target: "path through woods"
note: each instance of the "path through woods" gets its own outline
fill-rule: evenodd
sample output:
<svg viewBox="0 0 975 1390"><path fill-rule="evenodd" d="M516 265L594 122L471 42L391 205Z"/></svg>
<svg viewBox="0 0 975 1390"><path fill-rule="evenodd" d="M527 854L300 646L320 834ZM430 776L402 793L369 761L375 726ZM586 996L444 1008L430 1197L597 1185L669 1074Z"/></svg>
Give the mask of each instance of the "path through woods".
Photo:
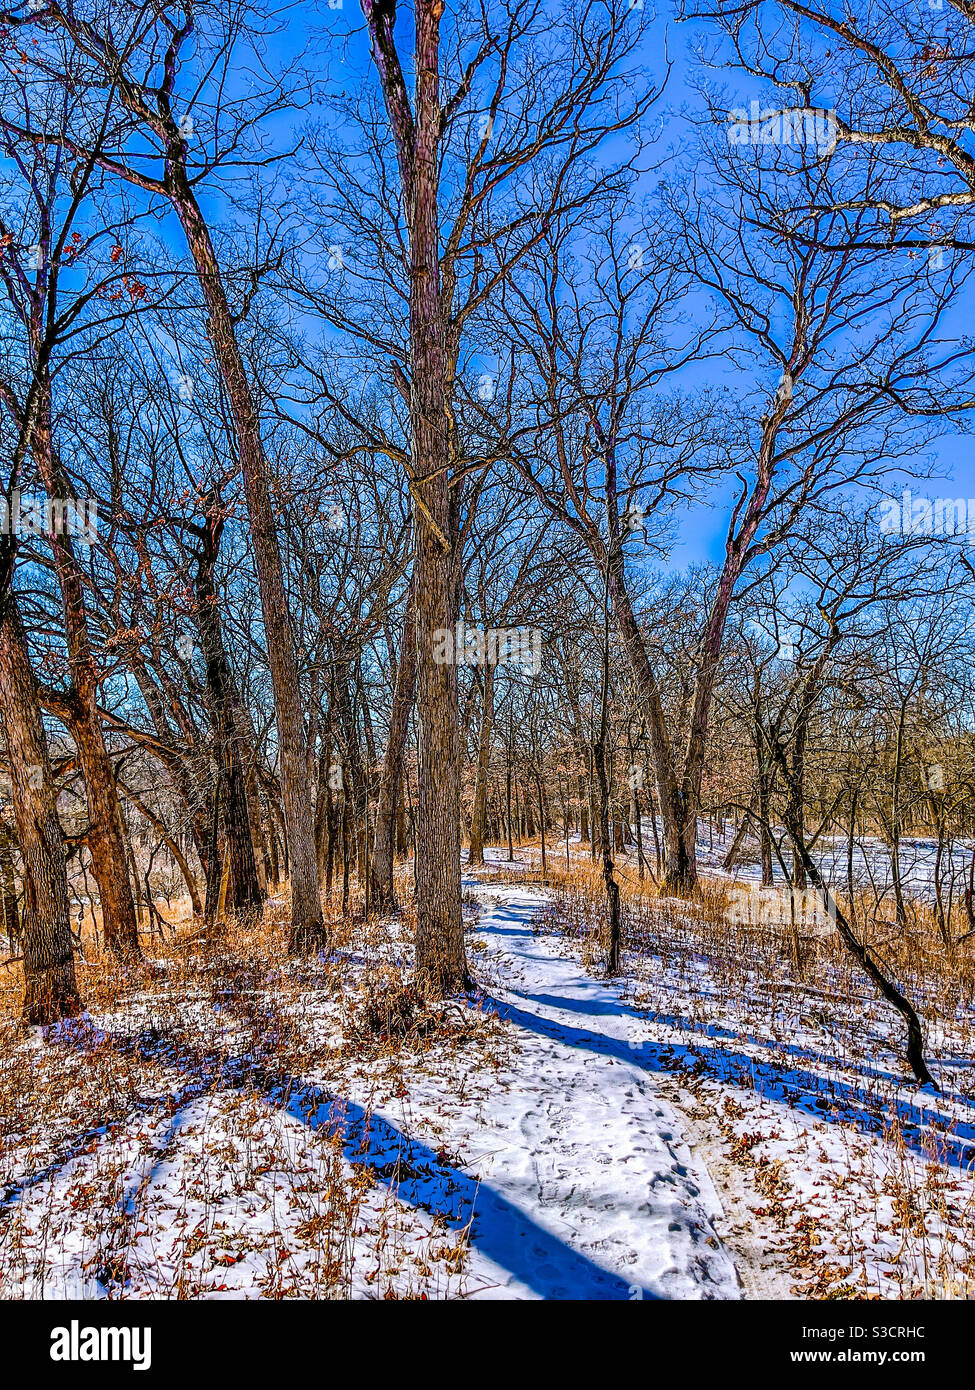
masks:
<svg viewBox="0 0 975 1390"><path fill-rule="evenodd" d="M621 1003L613 983L594 977L551 936L539 935L532 927L547 899L532 888L476 886L485 908L476 933L487 945L487 963L504 983L495 997L498 1013L516 1029L516 1054L504 1088L494 1090L488 1122L462 1136L467 1169L481 1178L472 1232L472 1259L468 1274L468 1296L563 1299L734 1298L740 1295L735 1267L711 1224L721 1208L707 1171L694 1163L675 1113L665 1100L653 1072L633 1059L639 1019Z"/></svg>

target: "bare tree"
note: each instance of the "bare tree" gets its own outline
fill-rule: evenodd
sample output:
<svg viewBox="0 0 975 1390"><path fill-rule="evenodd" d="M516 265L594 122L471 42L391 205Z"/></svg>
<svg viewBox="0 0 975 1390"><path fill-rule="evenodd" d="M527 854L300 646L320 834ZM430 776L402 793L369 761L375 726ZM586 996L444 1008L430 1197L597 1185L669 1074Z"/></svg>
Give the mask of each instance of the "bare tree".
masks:
<svg viewBox="0 0 975 1390"><path fill-rule="evenodd" d="M196 189L228 158L262 116L291 100L276 82L272 94L242 102L224 100L224 87L255 14L240 4L140 5L123 27L107 15L89 17L55 6L0 17L1 22L42 36L37 61L68 90L76 83L111 94L117 112L111 128L117 154L96 153L97 164L112 176L171 206L182 228L209 317L208 330L231 410L250 521L275 702L283 805L287 824L292 906L291 947L296 953L318 950L324 939L311 799L305 775L306 743L299 678L272 500L270 471L262 437L259 411L236 336L240 314L232 308L225 277ZM69 134L39 133L8 123L9 136L41 146L61 145L83 160L92 152L83 126ZM213 153L189 134L205 117L211 122Z"/></svg>

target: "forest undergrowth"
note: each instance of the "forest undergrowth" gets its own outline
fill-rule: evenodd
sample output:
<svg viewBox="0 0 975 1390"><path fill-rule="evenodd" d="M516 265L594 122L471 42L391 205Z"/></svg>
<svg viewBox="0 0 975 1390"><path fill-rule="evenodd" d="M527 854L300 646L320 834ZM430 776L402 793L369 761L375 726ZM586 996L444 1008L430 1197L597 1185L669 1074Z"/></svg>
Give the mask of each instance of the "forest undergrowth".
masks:
<svg viewBox="0 0 975 1390"><path fill-rule="evenodd" d="M633 1013L633 1052L670 1079L693 1125L720 1138L720 1159L736 1167L754 1197L749 1212L757 1227L771 1226L773 1239L801 1297L959 1298L975 1291L975 1068L971 1061L975 1029L975 962L970 941L946 952L933 912L911 901L907 929L897 929L863 899L853 904L853 919L866 944L918 1007L941 1089L920 1088L905 1072L900 1020L870 986L836 935L800 934L788 921L755 923L734 912L727 884L707 880L690 903L662 896L626 864L620 873L626 944L619 993ZM600 868L577 858L568 867L549 861L546 883L553 900L545 920L594 971L602 971L605 891Z"/></svg>

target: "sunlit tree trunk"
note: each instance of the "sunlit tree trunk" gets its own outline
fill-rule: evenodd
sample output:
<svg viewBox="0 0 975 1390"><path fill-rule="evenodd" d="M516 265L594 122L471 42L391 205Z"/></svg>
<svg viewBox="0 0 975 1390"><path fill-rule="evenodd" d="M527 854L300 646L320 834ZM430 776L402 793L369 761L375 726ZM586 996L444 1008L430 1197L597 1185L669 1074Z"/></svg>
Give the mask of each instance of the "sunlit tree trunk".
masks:
<svg viewBox="0 0 975 1390"><path fill-rule="evenodd" d="M393 882L394 844L397 831L397 815L400 804L403 766L410 714L415 699L416 681L415 617L412 588L407 600L391 713L389 734L381 776L376 816L374 849L371 864L373 909L378 912L395 911L396 903Z"/></svg>
<svg viewBox="0 0 975 1390"><path fill-rule="evenodd" d="M78 1013L82 1007L76 980L70 925L69 900L62 831L57 812L56 797L36 683L15 598L9 591L0 608L0 702L7 746L14 813L24 869L25 905L21 939L25 990L23 1017L25 1024L47 1024Z"/></svg>
<svg viewBox="0 0 975 1390"><path fill-rule="evenodd" d="M54 526L50 540L61 594L71 684L65 703L70 731L78 752L86 793L89 817L88 845L99 894L105 943L117 955L131 955L139 952L138 926L128 866L128 848L123 830L118 795L98 709L98 669L90 638L83 580L75 553L75 543L66 526ZM46 491L57 503L65 503L71 494L68 481L54 448L51 430L51 394L46 372L41 373L41 404L32 438L32 451Z"/></svg>
<svg viewBox="0 0 975 1390"><path fill-rule="evenodd" d="M313 806L306 771L306 743L298 669L265 455L256 408L236 337L235 327L210 235L184 167L182 146L169 152L166 172L167 190L185 234L209 313L210 335L234 423L255 560L275 707L278 741L278 760L291 881L291 953L315 952L325 944L315 843Z"/></svg>
<svg viewBox="0 0 975 1390"><path fill-rule="evenodd" d="M432 994L447 994L467 984L461 897L460 846L460 785L457 670L453 660L437 661L443 633L454 627L458 612L458 494L451 477L454 436L447 363L447 309L442 296L439 235L439 193L441 128L439 26L443 11L443 0L418 0L414 7L414 102L411 108L393 34L395 7L361 0L396 150L409 240L409 390L411 453L410 469L416 533L414 572L416 607L418 784L415 861L417 903L416 962L420 984Z"/></svg>

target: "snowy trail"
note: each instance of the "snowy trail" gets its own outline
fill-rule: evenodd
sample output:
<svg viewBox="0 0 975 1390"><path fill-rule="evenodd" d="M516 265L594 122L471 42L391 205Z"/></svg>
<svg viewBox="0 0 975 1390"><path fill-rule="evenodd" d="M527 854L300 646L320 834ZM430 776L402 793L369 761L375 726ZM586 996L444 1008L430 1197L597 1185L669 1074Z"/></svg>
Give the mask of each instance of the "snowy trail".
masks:
<svg viewBox="0 0 975 1390"><path fill-rule="evenodd" d="M430 1050L406 1060L352 1057L332 1073L275 1076L267 1088L239 1057L202 1072L193 1052L170 1048L167 1086L111 1126L101 1123L65 1156L39 1170L29 1148L9 1150L10 1172L34 1175L10 1188L0 1209L0 1288L39 1298L319 1296L322 1260L334 1265L330 1220L358 1193L347 1236L348 1295L531 1300L735 1299L743 1296L733 1259L714 1231L722 1210L705 1166L695 1161L669 1102L645 1022L619 999L616 986L587 975L577 958L560 954L560 940L534 929L548 899L535 889L468 880L484 907L474 931L479 976L491 984L482 1006L508 1021L509 1040L493 1025L482 1030L497 1046ZM116 1065L108 1020L65 1045L75 1060ZM310 992L322 1029L336 1029L334 998ZM352 1184L354 1169L366 1166L369 1180ZM247 1057L262 1061L260 1038Z"/></svg>
<svg viewBox="0 0 975 1390"><path fill-rule="evenodd" d="M485 1122L462 1135L466 1170L479 1178L467 1284L469 1297L542 1299L737 1298L742 1295L733 1261L715 1234L712 1220L721 1209L709 1175L695 1165L674 1113L656 1088L653 1072L638 1064L629 1044L640 1042L641 1021L621 1003L613 986L586 975L578 961L560 955L555 940L533 933L532 922L546 898L528 889L493 889L471 882L485 906L477 930L504 985L491 1001L516 1030L518 1048L509 1085L496 1088Z"/></svg>

